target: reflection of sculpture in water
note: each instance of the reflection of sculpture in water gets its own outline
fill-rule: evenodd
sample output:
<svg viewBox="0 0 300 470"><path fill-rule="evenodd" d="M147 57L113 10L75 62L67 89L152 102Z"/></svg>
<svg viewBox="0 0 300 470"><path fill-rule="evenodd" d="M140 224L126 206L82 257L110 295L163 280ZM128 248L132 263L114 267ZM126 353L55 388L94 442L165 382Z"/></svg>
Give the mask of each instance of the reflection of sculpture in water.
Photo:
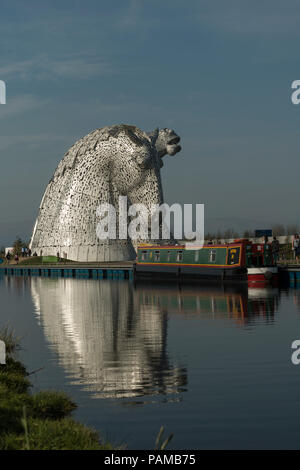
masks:
<svg viewBox="0 0 300 470"><path fill-rule="evenodd" d="M159 394L173 394L183 391L187 382L186 369L170 365L167 350L167 313L154 307L135 309L133 297L133 288L129 282L58 279L37 278L32 280L32 297L46 337L54 350L58 353L60 361L76 383L80 383L96 397L112 397L117 398Z"/></svg>

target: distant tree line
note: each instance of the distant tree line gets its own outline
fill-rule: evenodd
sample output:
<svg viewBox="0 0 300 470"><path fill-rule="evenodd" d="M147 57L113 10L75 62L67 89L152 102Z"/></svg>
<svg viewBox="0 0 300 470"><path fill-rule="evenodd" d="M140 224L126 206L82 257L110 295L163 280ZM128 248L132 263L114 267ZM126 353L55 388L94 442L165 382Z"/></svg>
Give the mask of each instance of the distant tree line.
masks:
<svg viewBox="0 0 300 470"><path fill-rule="evenodd" d="M214 239L220 240L218 239L224 239L239 238L240 236L240 234L236 231L232 229L228 229L224 231L219 230L216 232L208 232L205 236L205 240Z"/></svg>
<svg viewBox="0 0 300 470"><path fill-rule="evenodd" d="M205 239L207 240L214 239L212 240L230 239L243 237L242 238L255 238L255 231L250 229L242 232L239 232L233 229L228 229L224 231L219 230L216 232L206 232ZM279 224L271 226L272 230L273 236L286 236L290 235L299 234L300 230L298 224L291 224L286 226Z"/></svg>

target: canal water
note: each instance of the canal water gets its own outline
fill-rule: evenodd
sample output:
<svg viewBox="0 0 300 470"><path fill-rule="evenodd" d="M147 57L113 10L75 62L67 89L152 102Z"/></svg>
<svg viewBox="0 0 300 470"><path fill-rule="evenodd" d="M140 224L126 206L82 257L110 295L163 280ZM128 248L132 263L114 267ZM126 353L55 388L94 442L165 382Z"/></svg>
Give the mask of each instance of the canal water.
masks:
<svg viewBox="0 0 300 470"><path fill-rule="evenodd" d="M291 363L291 343L300 337L300 289L259 289L204 286L198 287L145 284L135 285L129 281L9 277L4 275L0 280L1 309L0 326L10 324L22 339L22 350L19 355L30 371L43 369L31 376L35 390L53 389L66 391L79 405L74 416L82 422L99 430L103 438L118 444L126 444L128 449L153 449L155 438L161 425L165 426L166 434L175 433L170 449L251 449L300 448L300 367Z"/></svg>

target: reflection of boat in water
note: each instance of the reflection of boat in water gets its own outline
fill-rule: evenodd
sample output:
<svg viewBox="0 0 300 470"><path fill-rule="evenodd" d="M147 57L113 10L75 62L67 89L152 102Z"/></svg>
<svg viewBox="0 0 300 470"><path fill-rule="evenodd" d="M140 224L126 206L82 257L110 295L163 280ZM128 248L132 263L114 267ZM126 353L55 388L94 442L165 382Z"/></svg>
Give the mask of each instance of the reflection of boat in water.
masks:
<svg viewBox="0 0 300 470"><path fill-rule="evenodd" d="M95 397L108 398L119 398L161 394L166 395L177 394L185 389L187 381L187 374L184 367L171 364L167 352L167 337L168 315L155 307L135 309L134 302L133 287L129 282L108 281L104 280L100 282L89 280L35 278L31 280L32 295L45 335L51 346L58 354L60 363L64 366L71 380L80 384Z"/></svg>
<svg viewBox="0 0 300 470"><path fill-rule="evenodd" d="M256 288L251 287L248 291L248 311L249 315L259 316L269 318L267 317L273 316L278 309L280 298L280 291L276 288L260 288L262 287Z"/></svg>
<svg viewBox="0 0 300 470"><path fill-rule="evenodd" d="M214 318L227 318L235 320L239 324L245 324L254 323L258 317L262 317L267 321L272 320L279 303L279 290L275 288L270 288L248 289L246 286L234 288L233 286L224 288L208 286L203 286L199 287L183 285L179 288L175 288L170 285L160 284L147 284L142 282L137 285L136 292L140 306L151 305L166 311L170 314L199 314L203 316Z"/></svg>

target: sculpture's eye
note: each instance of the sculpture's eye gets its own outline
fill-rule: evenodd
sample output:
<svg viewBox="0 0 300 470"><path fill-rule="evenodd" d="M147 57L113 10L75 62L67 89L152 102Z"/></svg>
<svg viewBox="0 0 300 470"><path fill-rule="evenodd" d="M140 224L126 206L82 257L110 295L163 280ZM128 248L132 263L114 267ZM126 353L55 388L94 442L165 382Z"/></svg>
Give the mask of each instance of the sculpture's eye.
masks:
<svg viewBox="0 0 300 470"><path fill-rule="evenodd" d="M142 147L144 145L142 141L137 137L135 133L130 130L127 130L127 134L131 141L139 147Z"/></svg>

